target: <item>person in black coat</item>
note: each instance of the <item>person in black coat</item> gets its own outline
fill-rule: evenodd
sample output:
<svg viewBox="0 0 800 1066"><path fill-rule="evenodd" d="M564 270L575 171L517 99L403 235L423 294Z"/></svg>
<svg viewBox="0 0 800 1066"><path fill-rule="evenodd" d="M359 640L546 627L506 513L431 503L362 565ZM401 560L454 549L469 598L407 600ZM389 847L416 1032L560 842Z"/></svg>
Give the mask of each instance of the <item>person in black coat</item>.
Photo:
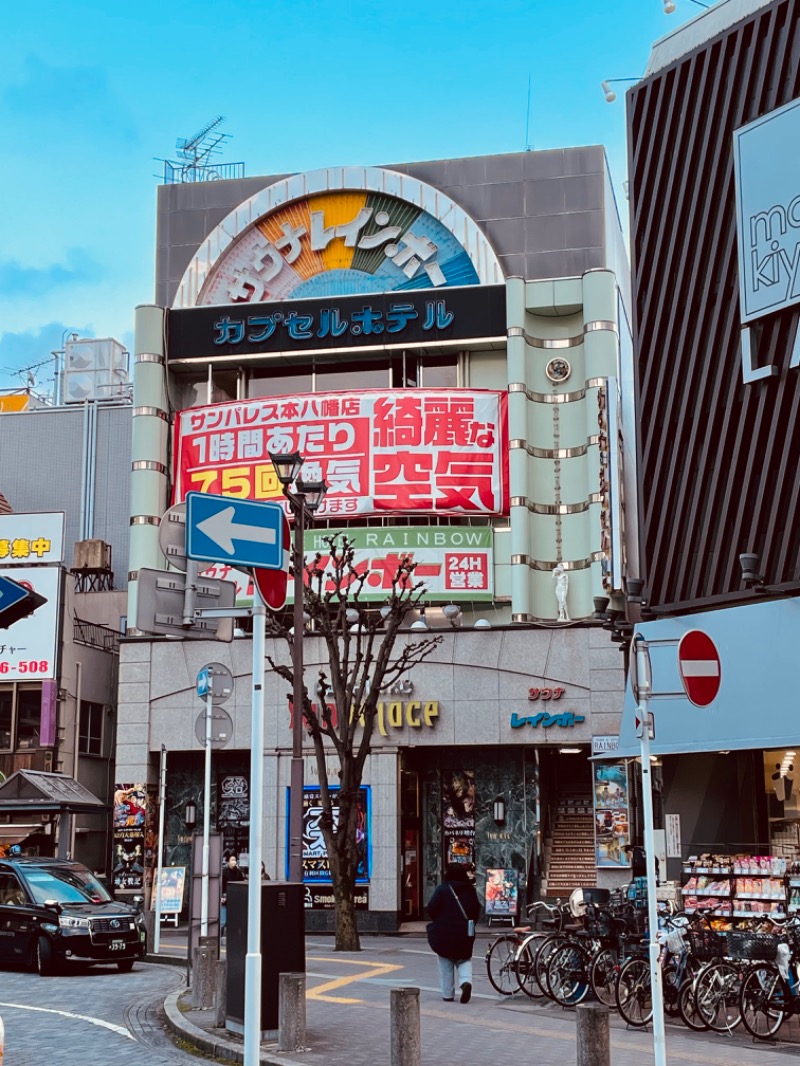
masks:
<svg viewBox="0 0 800 1066"><path fill-rule="evenodd" d="M472 954L474 942L474 923L480 915L480 906L476 892L465 864L450 863L446 868L444 881L436 889L428 904L428 912L432 920L427 927L429 945L438 956L441 992L444 1000L450 1002L454 1000L456 978L461 990L460 1003L469 1003L472 990ZM471 932L468 922L473 922Z"/></svg>

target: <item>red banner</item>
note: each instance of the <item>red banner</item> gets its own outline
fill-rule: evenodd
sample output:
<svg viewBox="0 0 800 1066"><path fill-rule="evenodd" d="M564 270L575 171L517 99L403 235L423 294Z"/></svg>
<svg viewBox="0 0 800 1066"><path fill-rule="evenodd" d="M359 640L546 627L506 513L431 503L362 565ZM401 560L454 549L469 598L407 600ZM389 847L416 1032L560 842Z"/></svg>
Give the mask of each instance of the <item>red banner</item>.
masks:
<svg viewBox="0 0 800 1066"><path fill-rule="evenodd" d="M482 515L504 514L508 512L508 455L505 393L482 390L440 390L410 389L270 397L190 409L179 413L176 426L174 502L180 502L190 490L257 500L282 500L282 491L268 453L299 451L305 458L302 475L307 482L324 478L330 487L317 517L354 517L369 514L422 512Z"/></svg>

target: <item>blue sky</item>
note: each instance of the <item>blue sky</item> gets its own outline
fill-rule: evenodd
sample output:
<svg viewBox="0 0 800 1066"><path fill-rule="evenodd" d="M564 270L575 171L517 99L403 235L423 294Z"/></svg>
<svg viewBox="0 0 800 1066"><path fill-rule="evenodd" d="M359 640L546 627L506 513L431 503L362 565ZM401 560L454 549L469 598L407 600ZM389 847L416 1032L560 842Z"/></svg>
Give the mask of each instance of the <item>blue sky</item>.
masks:
<svg viewBox="0 0 800 1066"><path fill-rule="evenodd" d="M233 135L223 160L245 162L248 176L347 164L372 164L518 151L525 147L527 84L532 80L529 142L538 149L597 143L606 145L617 188L625 178L625 118L622 94L614 105L604 103L600 80L640 76L653 41L701 11L691 0L677 0L678 12L667 17L661 0L496 0L492 3L409 0L402 5L345 0L239 0L235 3L140 0L127 6L80 0L66 4L42 0L37 5L17 5L4 24L4 58L0 75L0 127L4 132L0 201L4 205L0 257L0 389L21 385L16 369L46 362L36 375L42 389L52 375L51 352L71 329L83 336L114 336L130 347L134 305L153 300L157 157L174 157L176 137L189 137L217 115L226 116L225 131Z"/></svg>

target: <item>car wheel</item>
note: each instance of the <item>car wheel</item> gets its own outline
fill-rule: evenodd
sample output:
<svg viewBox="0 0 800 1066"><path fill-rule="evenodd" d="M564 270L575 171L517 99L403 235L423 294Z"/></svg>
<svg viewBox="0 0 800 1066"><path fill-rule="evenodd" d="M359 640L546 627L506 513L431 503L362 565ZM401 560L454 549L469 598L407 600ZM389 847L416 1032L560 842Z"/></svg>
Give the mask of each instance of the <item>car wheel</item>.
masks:
<svg viewBox="0 0 800 1066"><path fill-rule="evenodd" d="M131 972L133 968L135 960L133 959L125 959L127 960L122 960L117 963L117 967L120 973L125 973Z"/></svg>
<svg viewBox="0 0 800 1066"><path fill-rule="evenodd" d="M54 954L52 944L47 938L42 936L37 940L36 955L36 967L39 975L44 977L53 974L55 969L54 962Z"/></svg>

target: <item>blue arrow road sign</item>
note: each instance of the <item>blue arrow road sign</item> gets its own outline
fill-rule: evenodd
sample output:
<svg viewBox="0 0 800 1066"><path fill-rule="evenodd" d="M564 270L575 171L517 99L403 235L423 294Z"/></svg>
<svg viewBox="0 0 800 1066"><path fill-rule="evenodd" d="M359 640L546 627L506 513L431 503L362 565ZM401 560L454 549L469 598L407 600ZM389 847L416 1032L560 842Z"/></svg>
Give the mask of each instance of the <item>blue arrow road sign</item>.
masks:
<svg viewBox="0 0 800 1066"><path fill-rule="evenodd" d="M30 596L30 591L8 577L0 576L0 617L5 612Z"/></svg>
<svg viewBox="0 0 800 1066"><path fill-rule="evenodd" d="M228 563L235 567L254 567L264 569L283 569L283 508L277 503L259 502L201 493L189 493L186 498L186 551L188 558L200 561Z"/></svg>
<svg viewBox="0 0 800 1066"><path fill-rule="evenodd" d="M197 678L197 695L201 698L205 698L208 694L211 688L211 679L209 671L207 667L203 667L198 673Z"/></svg>

